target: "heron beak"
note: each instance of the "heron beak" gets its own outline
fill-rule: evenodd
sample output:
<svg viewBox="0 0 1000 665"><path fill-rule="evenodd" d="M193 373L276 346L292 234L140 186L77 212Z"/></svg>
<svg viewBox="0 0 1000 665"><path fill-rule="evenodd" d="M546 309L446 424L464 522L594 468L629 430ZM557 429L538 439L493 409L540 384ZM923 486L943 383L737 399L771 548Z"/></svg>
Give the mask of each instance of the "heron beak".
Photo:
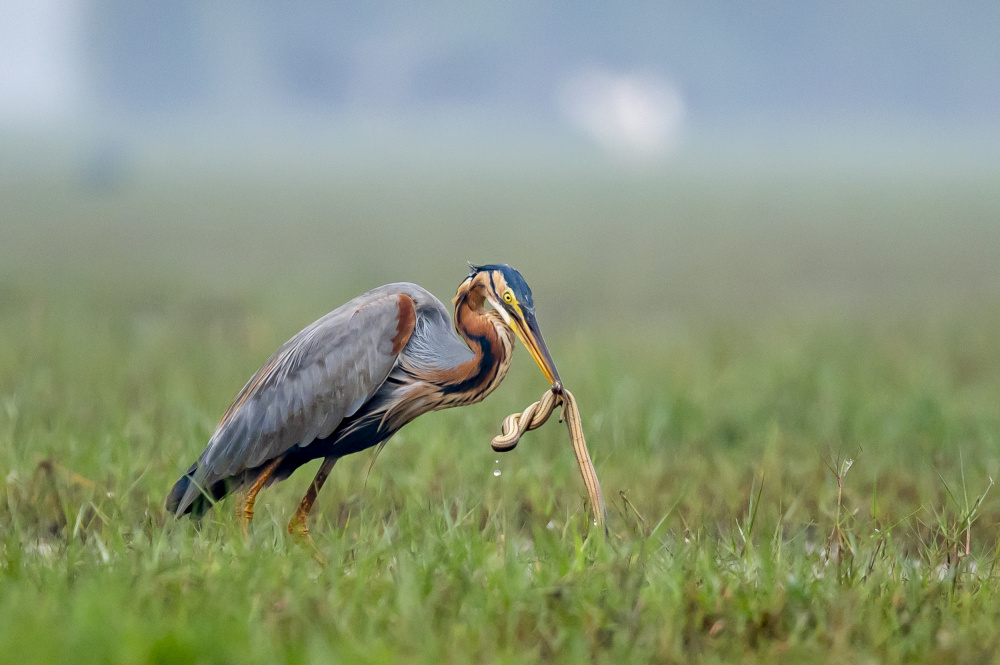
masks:
<svg viewBox="0 0 1000 665"><path fill-rule="evenodd" d="M517 312L511 316L512 328L538 365L549 382L553 385L560 381L559 375L539 328L533 312L526 309L522 318Z"/></svg>

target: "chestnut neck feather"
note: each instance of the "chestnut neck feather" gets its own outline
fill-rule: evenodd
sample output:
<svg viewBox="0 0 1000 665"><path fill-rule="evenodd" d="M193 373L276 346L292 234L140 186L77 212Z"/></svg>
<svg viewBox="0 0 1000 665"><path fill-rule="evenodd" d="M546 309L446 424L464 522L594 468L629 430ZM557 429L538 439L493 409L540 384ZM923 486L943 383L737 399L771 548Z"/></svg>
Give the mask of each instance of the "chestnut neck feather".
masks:
<svg viewBox="0 0 1000 665"><path fill-rule="evenodd" d="M467 396L472 401L477 401L485 397L504 377L509 364L512 345L512 333L498 313L484 311L485 299L484 287L474 281L468 288L461 288L455 299L455 329L474 353L473 358L451 369L443 376L442 389L444 393Z"/></svg>

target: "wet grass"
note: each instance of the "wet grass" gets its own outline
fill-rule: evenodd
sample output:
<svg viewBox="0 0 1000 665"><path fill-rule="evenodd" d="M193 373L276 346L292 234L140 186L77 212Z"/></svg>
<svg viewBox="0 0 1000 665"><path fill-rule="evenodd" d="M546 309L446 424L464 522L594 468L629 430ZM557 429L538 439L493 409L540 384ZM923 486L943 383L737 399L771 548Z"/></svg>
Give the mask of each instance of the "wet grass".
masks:
<svg viewBox="0 0 1000 665"><path fill-rule="evenodd" d="M717 184L669 180L491 185L460 179L378 187L361 181L329 187L163 183L105 193L27 182L10 191L11 234L0 278L0 618L0 652L19 662L871 662L989 662L1000 649L1000 494L991 485L1000 472L1000 303L995 242L1000 206L982 183L785 184L758 180ZM422 282L445 300L464 273L463 261L496 258L519 265L534 288L542 324L564 379L579 398L585 431L610 510L609 535L590 529L585 495L564 428L551 424L525 436L515 452L497 456L488 446L503 417L537 399L546 385L522 348L504 385L481 405L426 415L399 432L376 462L365 452L338 464L314 511L313 536L325 566L283 529L311 477L312 466L262 494L250 536L243 539L228 499L198 527L163 514L163 495L203 446L233 394L279 343L302 326L364 288L403 277ZM481 230L509 214L508 245ZM601 221L628 216L632 225L607 233Z"/></svg>

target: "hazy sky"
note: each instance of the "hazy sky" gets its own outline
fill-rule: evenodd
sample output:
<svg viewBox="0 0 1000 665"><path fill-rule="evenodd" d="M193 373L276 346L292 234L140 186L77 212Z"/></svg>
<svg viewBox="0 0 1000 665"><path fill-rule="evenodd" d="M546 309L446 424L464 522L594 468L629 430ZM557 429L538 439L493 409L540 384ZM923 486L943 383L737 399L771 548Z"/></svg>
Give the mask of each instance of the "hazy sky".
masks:
<svg viewBox="0 0 1000 665"><path fill-rule="evenodd" d="M17 128L124 120L133 124L246 123L280 127L291 114L333 123L356 116L413 122L446 114L484 123L573 125L596 141L630 150L666 150L681 127L824 126L911 123L924 127L1000 129L1000 2L925 2L750 3L685 1L672 3L399 3L392 7L321 2L155 0L139 3L104 0L0 0L0 127Z"/></svg>

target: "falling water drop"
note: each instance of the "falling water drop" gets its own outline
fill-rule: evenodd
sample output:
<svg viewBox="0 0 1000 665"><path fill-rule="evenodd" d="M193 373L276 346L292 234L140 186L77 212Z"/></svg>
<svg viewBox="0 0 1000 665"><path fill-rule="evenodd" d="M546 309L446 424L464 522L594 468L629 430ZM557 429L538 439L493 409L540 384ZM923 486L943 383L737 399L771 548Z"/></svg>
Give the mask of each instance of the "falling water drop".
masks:
<svg viewBox="0 0 1000 665"><path fill-rule="evenodd" d="M493 473L493 474L495 477L499 477L501 474L502 473L500 469L495 469Z"/></svg>

